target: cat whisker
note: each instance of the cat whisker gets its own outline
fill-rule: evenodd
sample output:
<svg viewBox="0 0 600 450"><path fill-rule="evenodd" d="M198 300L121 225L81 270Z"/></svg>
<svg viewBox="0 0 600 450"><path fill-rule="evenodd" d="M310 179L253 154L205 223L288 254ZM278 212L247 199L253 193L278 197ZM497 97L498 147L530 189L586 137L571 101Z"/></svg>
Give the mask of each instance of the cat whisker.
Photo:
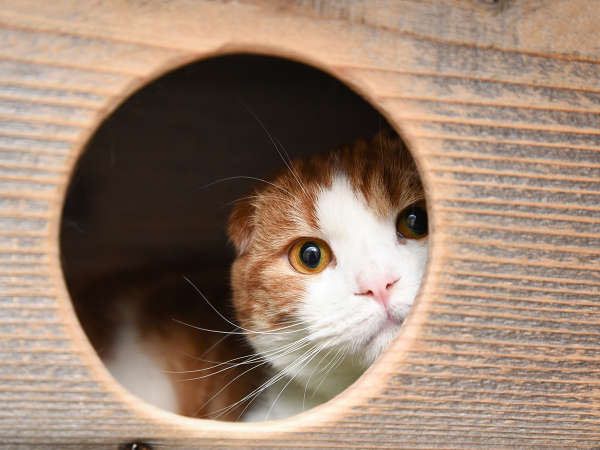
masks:
<svg viewBox="0 0 600 450"><path fill-rule="evenodd" d="M302 183L299 176L295 170L294 170L292 161L289 155L280 141L276 137L275 139L276 143L280 146L282 151L284 152L287 157L287 163L282 153L278 148L274 141L275 147L286 166L289 170L301 189L307 198L311 198L305 187Z"/></svg>
<svg viewBox="0 0 600 450"><path fill-rule="evenodd" d="M309 197L308 192L306 191L297 174L293 169L289 156L282 145L282 148L288 158L287 160L280 150L278 146L276 141L263 123L260 119L246 104L242 102L242 104L247 111L249 112L265 133L280 157L285 165L292 175L306 196Z"/></svg>
<svg viewBox="0 0 600 450"><path fill-rule="evenodd" d="M236 381L241 377L247 373L259 367L268 363L266 360L262 362L238 375L231 380L220 389L204 403L198 408L198 411L220 394L229 386ZM243 398L239 400L233 404L213 412L211 416L215 413L219 414L213 418L216 418L252 397L260 388L257 388ZM310 345L310 342L304 343L299 346L299 349L307 345ZM295 349L290 351L276 357L276 359L289 353ZM297 345L299 342L294 342L293 344ZM263 384L261 387L265 385Z"/></svg>
<svg viewBox="0 0 600 450"><path fill-rule="evenodd" d="M300 360L299 364L303 366L298 370L296 374L291 377L283 387L274 400L271 405L265 416L265 420L267 420L280 397L292 381L296 378L297 374L301 372L310 362L322 349L317 347L311 351L307 352L301 357L296 360L297 363L299 359ZM298 364L294 364L294 368L295 366Z"/></svg>
<svg viewBox="0 0 600 450"><path fill-rule="evenodd" d="M234 323L221 314L212 304L203 293L187 276L183 275L183 279L201 296L213 311L221 318L226 322L231 325L252 334L274 334L272 333L277 330L259 331L247 329ZM207 330L199 327L195 327L175 319L173 319L177 322L203 331L207 331L220 332L215 330ZM284 329L293 327L295 325L290 325L279 329ZM242 334L244 333L231 332L229 333L236 334ZM292 333L297 331L285 332L288 333Z"/></svg>
<svg viewBox="0 0 600 450"><path fill-rule="evenodd" d="M292 197L295 197L291 192L281 186L267 180L258 177L239 175L233 176L221 178L200 187L197 189L202 190L212 186L223 182L241 179L245 179L250 180L262 182L270 185L286 193Z"/></svg>
<svg viewBox="0 0 600 450"><path fill-rule="evenodd" d="M325 360L334 349L334 347L333 347L329 349L329 350L325 355L321 357L321 359L317 362L316 367L312 372L307 381L305 385L305 387L303 395L303 399L302 408L305 409L306 396L308 388L308 386L313 376L319 371L319 367L323 360Z"/></svg>
<svg viewBox="0 0 600 450"><path fill-rule="evenodd" d="M282 334L291 334L299 332L304 330L309 327L302 328L296 330L281 332L276 331L278 330L291 328L296 325L290 325L276 329L262 332L256 331L229 331L209 329L197 326L187 323L175 318L172 318L173 321L187 327L201 331L229 335L241 335L246 336L249 334L277 335Z"/></svg>
<svg viewBox="0 0 600 450"><path fill-rule="evenodd" d="M328 374L336 367L341 364L341 363L345 358L345 354L341 351L343 350L339 350L336 354L336 356L331 361L335 361L324 374L321 378L318 385L317 385L313 391L311 398L315 395L316 392L318 392L320 387L327 378ZM325 368L324 368L320 370L325 370ZM328 365L326 367L330 365L328 363Z"/></svg>
<svg viewBox="0 0 600 450"><path fill-rule="evenodd" d="M238 418L239 419L257 398L263 392L285 376L286 369L291 366L289 365L283 370L282 370L267 380L260 386L247 395L239 401L225 408L225 409L229 410L234 407L245 401L250 400L250 401L244 408L241 412ZM298 350L311 344L309 343L303 345L296 350ZM305 355L310 352L310 349L306 352L302 354ZM298 358L294 361L296 361L300 358Z"/></svg>
<svg viewBox="0 0 600 450"><path fill-rule="evenodd" d="M228 369L247 364L253 363L252 359L255 358L263 359L265 357L269 357L287 349L287 347L295 345L297 341L282 346L274 350L262 353L255 352L255 353L234 358L224 362L200 360L206 362L213 363L216 365L200 369L180 371L171 371L165 370L164 373L180 374L191 373L196 373L214 369L221 366L229 364ZM247 360L240 363L234 363L234 361L244 360L245 359ZM194 379L179 380L182 381L191 381L199 378L192 378ZM221 372L221 371L210 374L209 376Z"/></svg>

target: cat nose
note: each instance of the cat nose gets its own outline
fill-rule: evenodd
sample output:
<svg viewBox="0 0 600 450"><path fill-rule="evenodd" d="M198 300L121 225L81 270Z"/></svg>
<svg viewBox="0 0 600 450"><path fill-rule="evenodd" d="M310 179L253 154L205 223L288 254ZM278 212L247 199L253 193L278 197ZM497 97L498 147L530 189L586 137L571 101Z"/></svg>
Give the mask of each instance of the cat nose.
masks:
<svg viewBox="0 0 600 450"><path fill-rule="evenodd" d="M399 281L399 278L388 276L370 276L372 277L365 278L359 277L358 284L359 292L355 295L370 296L379 303L386 307L389 301L391 288Z"/></svg>

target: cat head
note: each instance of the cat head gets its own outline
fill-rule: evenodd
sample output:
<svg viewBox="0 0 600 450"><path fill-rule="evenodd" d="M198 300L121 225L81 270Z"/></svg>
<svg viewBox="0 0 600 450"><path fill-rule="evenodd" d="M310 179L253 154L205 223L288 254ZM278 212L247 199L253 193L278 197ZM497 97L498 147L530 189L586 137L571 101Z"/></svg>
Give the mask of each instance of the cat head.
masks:
<svg viewBox="0 0 600 450"><path fill-rule="evenodd" d="M297 375L304 375L320 354L346 356L365 368L385 349L403 322L419 288L427 257L427 220L423 189L414 163L398 136L380 133L370 141L359 140L351 145L292 163L235 205L229 220L229 235L238 253L231 270L234 303L240 324L247 332L249 341L273 366Z"/></svg>

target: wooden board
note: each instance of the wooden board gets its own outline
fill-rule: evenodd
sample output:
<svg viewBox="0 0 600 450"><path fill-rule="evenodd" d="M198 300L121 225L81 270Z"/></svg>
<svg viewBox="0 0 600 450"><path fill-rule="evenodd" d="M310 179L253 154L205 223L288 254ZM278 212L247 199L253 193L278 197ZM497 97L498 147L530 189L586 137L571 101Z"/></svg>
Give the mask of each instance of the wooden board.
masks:
<svg viewBox="0 0 600 450"><path fill-rule="evenodd" d="M108 1L87 2L3 0L0 10L0 417L0 442L10 448L112 448L134 439L164 447L240 447L349 448L542 446L589 447L600 445L600 126L600 31L595 0L562 0L314 1ZM249 425L193 420L165 413L136 402L112 380L93 353L74 316L61 274L58 233L62 201L76 157L100 122L134 90L185 62L236 49L285 56L312 64L340 78L372 102L403 133L421 169L431 204L433 236L428 269L420 297L399 339L356 385L328 404L286 421Z"/></svg>

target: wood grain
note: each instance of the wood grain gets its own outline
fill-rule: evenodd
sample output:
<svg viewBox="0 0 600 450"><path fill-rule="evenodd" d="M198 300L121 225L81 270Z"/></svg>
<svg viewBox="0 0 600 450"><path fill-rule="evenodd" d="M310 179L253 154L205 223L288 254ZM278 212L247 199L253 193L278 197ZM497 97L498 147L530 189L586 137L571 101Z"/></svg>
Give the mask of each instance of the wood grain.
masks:
<svg viewBox="0 0 600 450"><path fill-rule="evenodd" d="M141 439L160 447L320 448L593 447L600 444L600 84L599 18L594 0L513 1L399 0L364 2L247 0L240 2L179 0L175 2L147 1L48 2L5 0L0 9L0 405L0 440L5 448L116 448L121 443ZM77 324L62 278L58 250L58 225L65 190L77 156L102 119L136 88L189 60L238 49L282 55L313 64L339 77L373 102L404 134L421 169L430 200L433 241L427 276L418 302L399 340L358 383L334 401L292 420L248 426L186 419L138 404L108 377Z"/></svg>

